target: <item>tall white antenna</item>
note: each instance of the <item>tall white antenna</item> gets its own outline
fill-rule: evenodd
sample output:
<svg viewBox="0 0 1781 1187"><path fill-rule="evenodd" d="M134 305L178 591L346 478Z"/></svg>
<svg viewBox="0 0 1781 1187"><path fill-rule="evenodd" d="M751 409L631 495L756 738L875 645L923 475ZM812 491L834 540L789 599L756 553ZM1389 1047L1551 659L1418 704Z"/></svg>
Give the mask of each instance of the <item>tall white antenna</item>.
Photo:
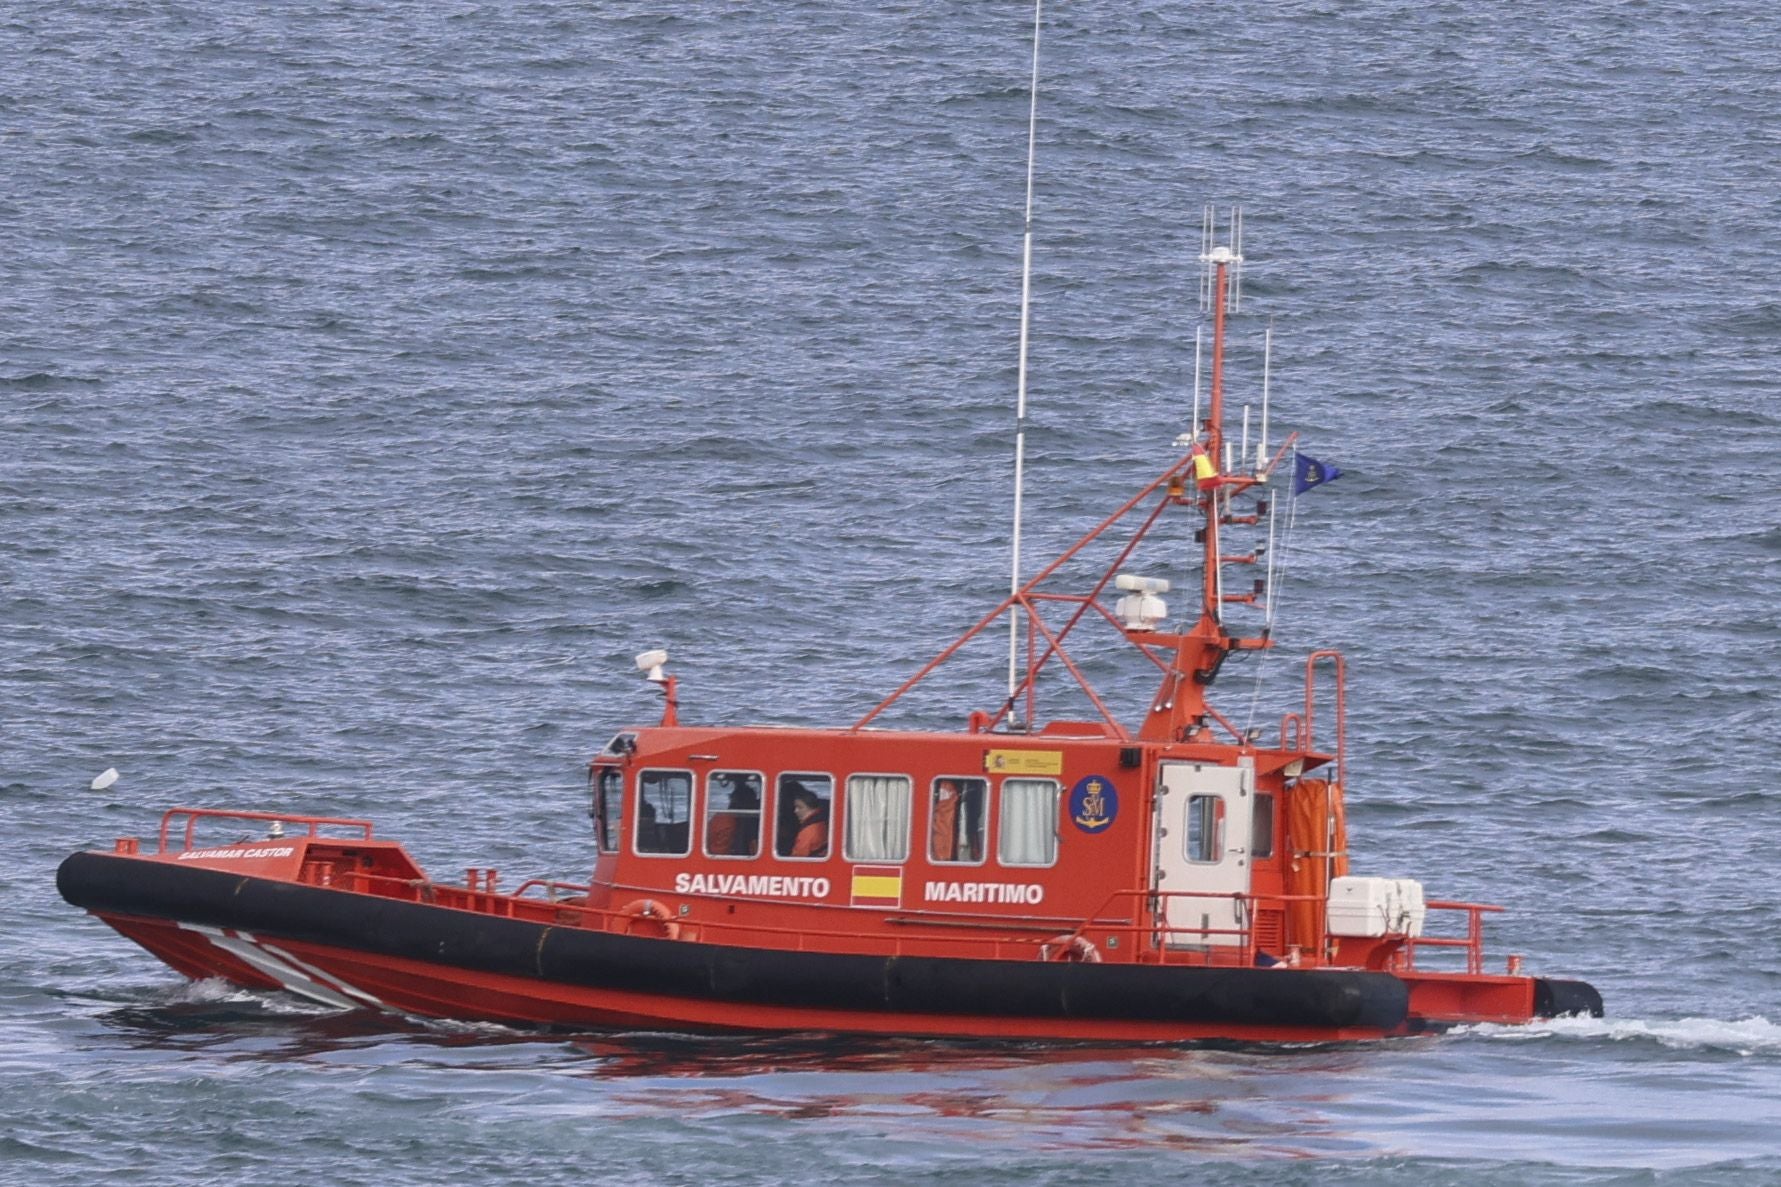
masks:
<svg viewBox="0 0 1781 1187"><path fill-rule="evenodd" d="M1203 265L1199 289L1199 310L1202 315L1212 314L1216 274L1213 254L1216 249L1218 212L1214 204L1204 206L1200 258ZM1230 270L1228 274L1228 287L1223 304L1226 313L1234 314L1240 311L1242 268L1241 242L1243 221L1242 208L1232 205L1226 215Z"/></svg>
<svg viewBox="0 0 1781 1187"><path fill-rule="evenodd" d="M1033 208L1039 63L1042 0L1035 0L1024 228L1018 367L1014 498L1011 555L1011 597L1018 594L1021 587L1021 535L1026 419L1028 354L1033 226ZM1007 719L1011 726L1016 722L1015 698L1018 690L1018 663L1022 607L1010 605L1010 622Z"/></svg>
<svg viewBox="0 0 1781 1187"><path fill-rule="evenodd" d="M1203 262L1209 258L1214 246L1215 236L1216 210L1214 205L1206 204L1203 211L1202 233L1200 258ZM1203 266L1200 278L1199 293L1199 310L1202 315L1211 312L1213 280L1213 273L1211 268Z"/></svg>
<svg viewBox="0 0 1781 1187"><path fill-rule="evenodd" d="M1203 327L1196 325L1192 418L1188 431L1193 440L1197 441L1201 430L1200 422L1201 392L1201 359Z"/></svg>
<svg viewBox="0 0 1781 1187"><path fill-rule="evenodd" d="M1242 240L1243 212L1241 207L1231 206L1229 216L1229 226L1231 247L1234 257L1231 276L1229 311L1233 313L1240 312L1242 271L1243 267Z"/></svg>
<svg viewBox="0 0 1781 1187"><path fill-rule="evenodd" d="M1213 565L1214 579L1213 617L1214 621L1222 624L1224 611L1224 604L1223 565L1219 558L1209 555L1208 562ZM1212 497L1217 500L1220 496L1219 492L1214 491Z"/></svg>
<svg viewBox="0 0 1781 1187"><path fill-rule="evenodd" d="M1264 630L1271 634L1274 622L1275 610L1275 551L1277 498L1270 498L1269 503L1268 533L1265 572L1265 586L1266 606L1264 618Z"/></svg>
<svg viewBox="0 0 1781 1187"><path fill-rule="evenodd" d="M1260 432L1256 456L1255 470L1259 476L1266 465L1266 456L1268 431L1271 355L1272 317L1264 333L1264 371L1261 409Z"/></svg>

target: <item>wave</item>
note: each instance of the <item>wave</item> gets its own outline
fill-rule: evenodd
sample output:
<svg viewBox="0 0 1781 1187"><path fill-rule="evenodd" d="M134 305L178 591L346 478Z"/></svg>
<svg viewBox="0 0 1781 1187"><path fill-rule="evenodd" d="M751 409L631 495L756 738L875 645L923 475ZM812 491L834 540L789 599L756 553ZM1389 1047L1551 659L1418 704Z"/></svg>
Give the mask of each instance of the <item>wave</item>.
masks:
<svg viewBox="0 0 1781 1187"><path fill-rule="evenodd" d="M17 375L0 375L0 390L12 390L28 392L53 391L85 387L99 387L103 381L96 377L36 371Z"/></svg>
<svg viewBox="0 0 1781 1187"><path fill-rule="evenodd" d="M337 1008L283 993L247 989L218 978L206 978L178 985L158 1000L155 1008L176 1010L192 1007L242 1007L252 1012L272 1016L315 1016L330 1015L343 1012Z"/></svg>
<svg viewBox="0 0 1781 1187"><path fill-rule="evenodd" d="M1781 1054L1781 1025L1759 1015L1737 1020L1691 1017L1668 1021L1564 1018L1517 1026L1485 1024L1455 1029L1454 1033L1511 1041L1553 1039L1652 1043L1674 1050L1720 1052L1746 1056Z"/></svg>

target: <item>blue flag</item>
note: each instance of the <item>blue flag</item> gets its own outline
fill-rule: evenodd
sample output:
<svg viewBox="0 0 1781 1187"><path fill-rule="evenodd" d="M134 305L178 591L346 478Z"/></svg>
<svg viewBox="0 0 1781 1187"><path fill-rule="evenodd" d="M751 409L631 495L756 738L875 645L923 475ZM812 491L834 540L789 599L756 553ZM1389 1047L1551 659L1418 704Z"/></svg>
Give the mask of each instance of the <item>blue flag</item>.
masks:
<svg viewBox="0 0 1781 1187"><path fill-rule="evenodd" d="M1338 468L1303 454L1295 454L1294 494L1301 494L1312 488L1338 479L1343 472Z"/></svg>

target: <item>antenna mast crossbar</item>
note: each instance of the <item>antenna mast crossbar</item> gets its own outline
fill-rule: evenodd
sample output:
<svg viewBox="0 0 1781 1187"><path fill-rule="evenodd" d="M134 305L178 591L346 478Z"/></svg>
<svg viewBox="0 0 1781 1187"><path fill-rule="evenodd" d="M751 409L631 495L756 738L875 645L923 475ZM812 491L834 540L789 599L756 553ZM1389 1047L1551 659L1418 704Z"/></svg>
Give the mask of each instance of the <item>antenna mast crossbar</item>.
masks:
<svg viewBox="0 0 1781 1187"><path fill-rule="evenodd" d="M1039 595L1029 591L1022 599L1034 627L1044 634L1049 644L1044 654L1035 660L1030 658L1026 675L1013 697L1025 692L1030 704L1035 694L1038 674L1055 654L1064 663L1104 719L1124 736L1124 726L1107 711L1093 687L1081 673L1062 646L1062 640L1070 634L1090 608L1096 608L1117 625L1117 621L1099 603L1100 596L1170 504L1171 498L1164 495L1086 595ZM1074 601L1080 605L1055 636L1046 628L1034 602L1041 600ZM1008 710L1005 703L998 715Z"/></svg>
<svg viewBox="0 0 1781 1187"><path fill-rule="evenodd" d="M1191 473L1194 459L1189 456L1180 458L1099 524L1092 528L1017 591L1007 597L849 728L855 730L864 728L904 695L1012 608L1022 606L1032 613L1031 601L1039 586L1161 488ZM1176 493L1173 487L1146 521L1146 530ZM1144 534L1141 529L1121 557L1126 556ZM1018 681L1012 696L1020 695L1021 686ZM1105 578L1096 588L1104 588Z"/></svg>

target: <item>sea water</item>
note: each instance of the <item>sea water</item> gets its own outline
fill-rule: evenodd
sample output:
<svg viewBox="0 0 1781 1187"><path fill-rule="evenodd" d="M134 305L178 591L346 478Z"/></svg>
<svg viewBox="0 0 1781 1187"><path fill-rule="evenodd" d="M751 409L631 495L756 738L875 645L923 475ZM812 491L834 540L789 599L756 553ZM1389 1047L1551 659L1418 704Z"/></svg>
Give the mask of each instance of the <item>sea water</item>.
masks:
<svg viewBox="0 0 1781 1187"><path fill-rule="evenodd" d="M1774 878L1781 512L1775 479L1781 327L1781 30L1765 4L1053 4L1046 18L1038 131L1026 558L1045 560L1172 461L1191 408L1202 204L1245 206L1243 310L1232 326L1231 403L1259 409L1262 332L1273 325L1270 429L1345 472L1298 503L1278 582L1278 653L1231 662L1214 691L1229 716L1274 730L1316 645L1348 655L1351 830L1357 871L1422 878L1432 896L1501 902L1490 957L1597 984L1609 1017L1345 1047L1106 1049L532 1033L340 1015L181 978L57 898L53 869L69 851L151 831L174 803L371 817L444 880L471 865L578 880L591 864L584 763L612 732L660 711L629 657L666 646L690 722L851 722L1006 590L1031 11L1019 4L81 3L0 7L0 806L0 1180L23 1183L783 1182L1769 1183L1781 1178L1781 912ZM952 725L998 698L1000 644L991 640L897 706L896 723ZM1091 644L1082 660L1128 715L1148 696ZM1146 571L1189 580L1185 535Z"/></svg>

